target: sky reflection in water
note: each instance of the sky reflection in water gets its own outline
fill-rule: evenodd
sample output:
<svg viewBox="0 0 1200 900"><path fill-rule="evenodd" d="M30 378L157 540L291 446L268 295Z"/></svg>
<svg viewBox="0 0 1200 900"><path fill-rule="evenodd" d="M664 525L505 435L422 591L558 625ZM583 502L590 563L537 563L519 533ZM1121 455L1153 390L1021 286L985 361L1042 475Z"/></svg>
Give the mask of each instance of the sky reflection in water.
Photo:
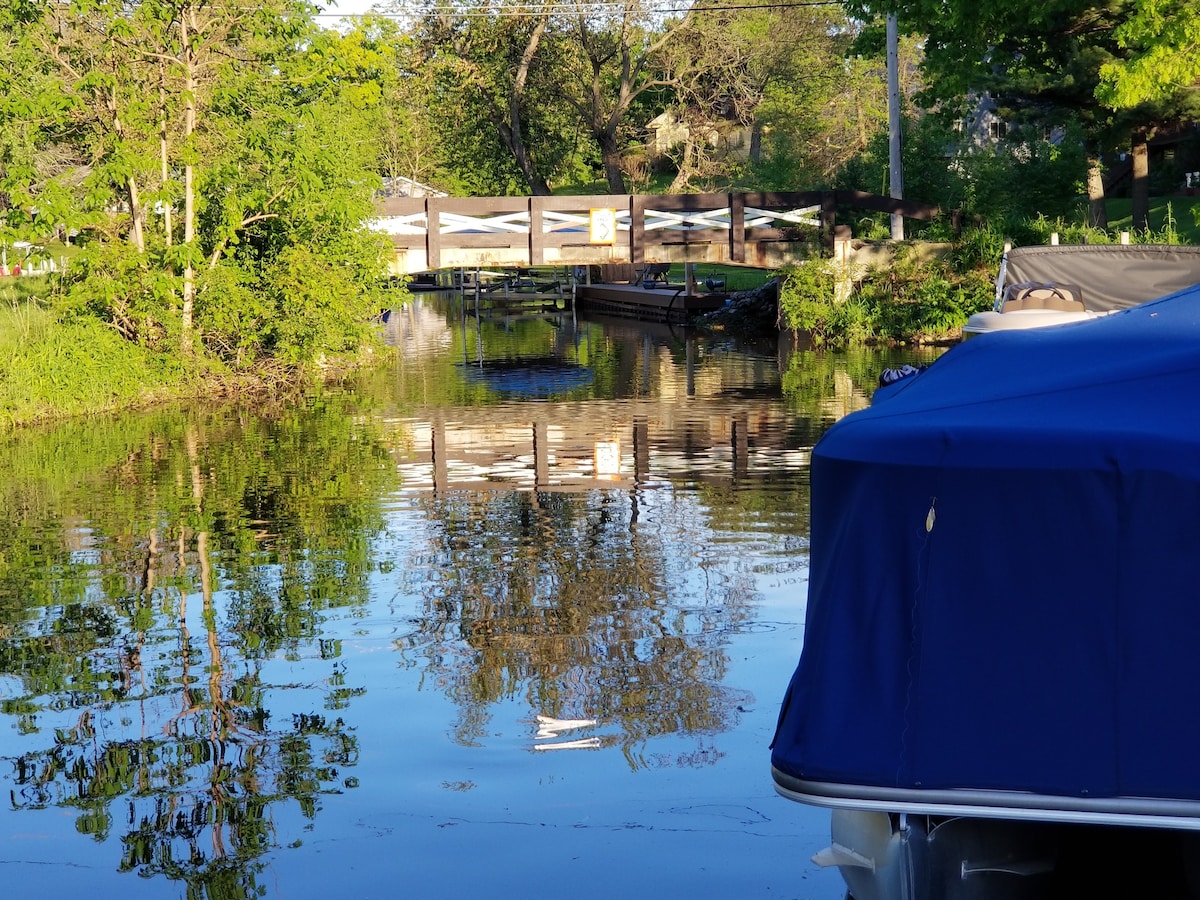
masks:
<svg viewBox="0 0 1200 900"><path fill-rule="evenodd" d="M836 416L864 402L875 375L894 358L791 355L667 330L552 318L475 323L438 298L393 315L387 338L404 349L396 366L297 407L170 410L16 436L0 452L0 758L0 871L13 889L106 897L525 896L708 896L841 897L841 878L807 861L827 840L827 815L775 797L767 752L779 700L801 646L807 550L807 449ZM531 377L514 379L522 360L537 360Z"/></svg>

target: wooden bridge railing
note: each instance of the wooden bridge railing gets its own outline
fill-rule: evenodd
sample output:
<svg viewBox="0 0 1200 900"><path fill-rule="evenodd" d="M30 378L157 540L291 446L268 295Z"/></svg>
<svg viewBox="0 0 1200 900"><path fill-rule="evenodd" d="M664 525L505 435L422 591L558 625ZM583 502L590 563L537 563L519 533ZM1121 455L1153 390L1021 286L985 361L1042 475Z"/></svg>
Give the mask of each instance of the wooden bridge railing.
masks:
<svg viewBox="0 0 1200 900"><path fill-rule="evenodd" d="M396 252L395 269L410 272L484 265L538 265L660 261L713 262L772 267L800 258L815 229L827 242L832 239L839 207L893 213L927 221L942 213L936 206L853 191L811 191L807 192L461 198L392 198L379 201L375 228L391 236Z"/></svg>

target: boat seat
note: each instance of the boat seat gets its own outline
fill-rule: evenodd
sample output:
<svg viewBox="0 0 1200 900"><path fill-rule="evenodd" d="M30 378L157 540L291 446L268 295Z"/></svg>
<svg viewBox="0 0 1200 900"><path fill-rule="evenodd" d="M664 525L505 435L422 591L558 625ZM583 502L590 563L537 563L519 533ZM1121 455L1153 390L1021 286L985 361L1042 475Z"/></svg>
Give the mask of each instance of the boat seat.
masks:
<svg viewBox="0 0 1200 900"><path fill-rule="evenodd" d="M1066 312L1086 312L1086 307L1082 299L1082 290L1078 285L1049 283L1026 282L1012 285L1006 289L1000 312L1004 313L1022 310L1046 310Z"/></svg>

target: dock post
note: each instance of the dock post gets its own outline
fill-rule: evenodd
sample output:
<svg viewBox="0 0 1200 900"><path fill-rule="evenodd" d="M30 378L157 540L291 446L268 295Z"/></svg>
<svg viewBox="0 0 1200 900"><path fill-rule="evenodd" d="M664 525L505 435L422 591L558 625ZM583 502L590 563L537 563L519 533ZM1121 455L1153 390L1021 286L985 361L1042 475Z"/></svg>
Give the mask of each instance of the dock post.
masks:
<svg viewBox="0 0 1200 900"><path fill-rule="evenodd" d="M745 475L748 471L749 453L749 425L747 412L737 412L732 417L731 426L732 475L735 480Z"/></svg>
<svg viewBox="0 0 1200 900"><path fill-rule="evenodd" d="M648 417L644 416L634 416L632 440L634 463L634 480L638 483L644 483L649 475L650 465L650 446L648 434Z"/></svg>

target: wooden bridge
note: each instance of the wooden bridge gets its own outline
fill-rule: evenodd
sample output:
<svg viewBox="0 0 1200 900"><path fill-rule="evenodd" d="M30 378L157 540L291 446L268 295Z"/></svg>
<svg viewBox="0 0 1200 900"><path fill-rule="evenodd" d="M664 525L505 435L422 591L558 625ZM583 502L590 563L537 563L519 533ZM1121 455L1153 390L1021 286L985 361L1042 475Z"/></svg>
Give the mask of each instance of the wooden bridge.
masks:
<svg viewBox="0 0 1200 900"><path fill-rule="evenodd" d="M442 269L502 266L540 266L662 262L706 262L774 268L809 257L814 240L831 244L836 230L849 234L835 222L839 210L868 210L928 221L942 214L937 206L854 191L811 191L807 192L448 198L444 197L379 199L373 228L391 236L395 250L392 274L410 274Z"/></svg>

